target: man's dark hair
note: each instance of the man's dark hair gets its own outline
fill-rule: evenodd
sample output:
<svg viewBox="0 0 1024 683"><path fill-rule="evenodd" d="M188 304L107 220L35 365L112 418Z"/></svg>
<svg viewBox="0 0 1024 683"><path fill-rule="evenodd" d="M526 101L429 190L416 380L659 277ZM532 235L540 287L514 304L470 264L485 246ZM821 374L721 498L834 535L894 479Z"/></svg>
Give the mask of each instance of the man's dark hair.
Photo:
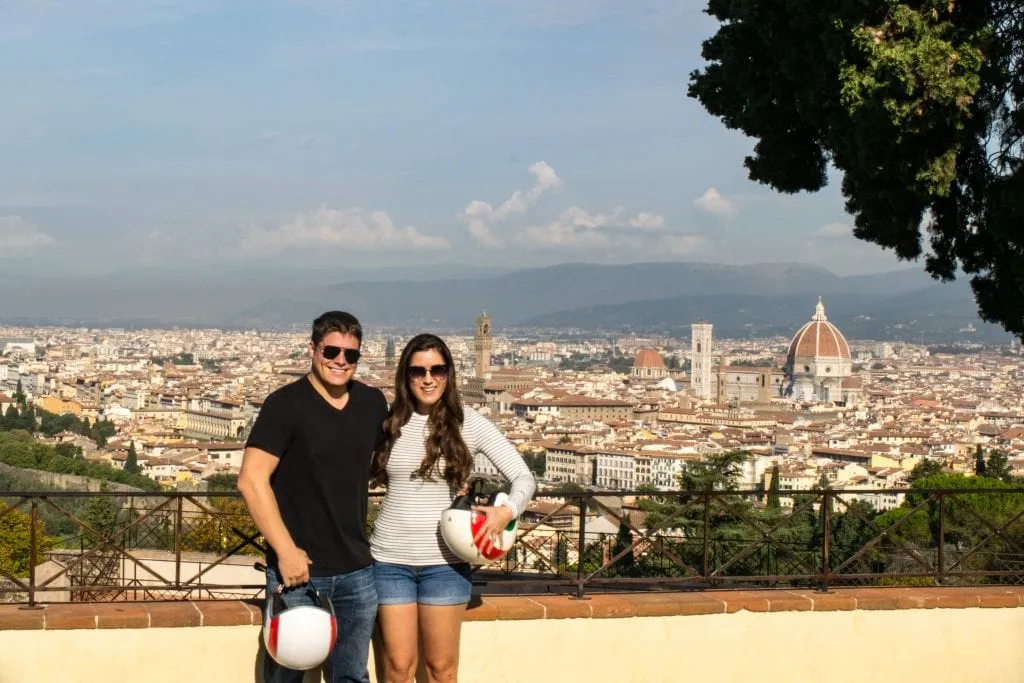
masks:
<svg viewBox="0 0 1024 683"><path fill-rule="evenodd" d="M362 328L357 318L349 313L341 311L327 311L313 321L312 327L311 340L314 345L319 344L325 336L333 332L337 332L355 337L361 345L362 339Z"/></svg>

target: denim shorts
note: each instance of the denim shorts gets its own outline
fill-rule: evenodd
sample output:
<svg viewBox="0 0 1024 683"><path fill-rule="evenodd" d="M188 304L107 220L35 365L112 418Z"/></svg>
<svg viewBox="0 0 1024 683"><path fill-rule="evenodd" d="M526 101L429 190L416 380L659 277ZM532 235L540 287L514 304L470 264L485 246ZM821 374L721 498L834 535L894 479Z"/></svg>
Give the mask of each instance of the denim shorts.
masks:
<svg viewBox="0 0 1024 683"><path fill-rule="evenodd" d="M470 600L472 587L471 576L471 568L469 564L446 564L426 566L413 566L374 561L374 571L379 605L394 605L415 603L439 606L447 606L465 604Z"/></svg>

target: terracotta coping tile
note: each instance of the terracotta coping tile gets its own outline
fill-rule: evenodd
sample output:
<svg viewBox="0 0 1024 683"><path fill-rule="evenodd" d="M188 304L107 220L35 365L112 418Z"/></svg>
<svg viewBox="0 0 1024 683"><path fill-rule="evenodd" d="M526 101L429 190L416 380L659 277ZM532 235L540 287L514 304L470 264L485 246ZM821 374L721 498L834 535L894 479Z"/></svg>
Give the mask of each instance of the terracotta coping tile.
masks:
<svg viewBox="0 0 1024 683"><path fill-rule="evenodd" d="M582 618L588 618L592 616L591 601L576 599L570 596L552 595L531 596L531 600L542 606L545 611L544 618L549 619Z"/></svg>
<svg viewBox="0 0 1024 683"><path fill-rule="evenodd" d="M866 589L854 589L852 592L855 598L858 610L892 610L899 609L899 599L898 594L887 589L870 588Z"/></svg>
<svg viewBox="0 0 1024 683"><path fill-rule="evenodd" d="M590 596L592 618L619 618L636 616L636 608L635 603L631 600L631 596L618 594L614 595L599 595Z"/></svg>
<svg viewBox="0 0 1024 683"><path fill-rule="evenodd" d="M92 604L86 603L57 603L47 605L44 611L45 628L61 630L72 629L93 629L97 628L98 619L96 610Z"/></svg>
<svg viewBox="0 0 1024 683"><path fill-rule="evenodd" d="M20 605L6 604L0 606L0 631L5 630L31 630L44 628L44 609L22 609Z"/></svg>
<svg viewBox="0 0 1024 683"><path fill-rule="evenodd" d="M226 626L253 625L253 615L247 604L237 601L200 600L192 603L201 613L201 626Z"/></svg>
<svg viewBox="0 0 1024 683"><path fill-rule="evenodd" d="M201 612L190 602L156 602L145 604L150 614L150 627L197 627L201 625Z"/></svg>
<svg viewBox="0 0 1024 683"><path fill-rule="evenodd" d="M545 615L545 610L543 606L528 597L510 596L502 596L498 597L483 597L484 604L492 604L497 610L497 620L543 619Z"/></svg>
<svg viewBox="0 0 1024 683"><path fill-rule="evenodd" d="M97 627L103 629L149 628L150 624L150 614L145 605L136 603L123 602L115 603L96 603L92 605L96 613L97 619Z"/></svg>
<svg viewBox="0 0 1024 683"><path fill-rule="evenodd" d="M765 599L768 603L768 612L789 611L811 611L813 607L812 599L799 593L786 590L762 590L760 591L750 591L751 597L759 599Z"/></svg>
<svg viewBox="0 0 1024 683"><path fill-rule="evenodd" d="M734 613L743 610L754 612L765 612L769 611L769 602L767 598L762 595L746 591L722 591L715 594L725 603L725 613Z"/></svg>
<svg viewBox="0 0 1024 683"><path fill-rule="evenodd" d="M498 619L498 610L496 605L488 601L471 601L464 615L464 621L493 621Z"/></svg>
<svg viewBox="0 0 1024 683"><path fill-rule="evenodd" d="M856 609L857 604L856 599L853 595L843 591L831 590L827 592L821 592L810 589L805 590L791 591L795 594L803 596L811 600L814 611L850 611Z"/></svg>
<svg viewBox="0 0 1024 683"><path fill-rule="evenodd" d="M636 616L684 616L725 613L727 602L718 594L694 593L666 593L638 594L622 596L634 605Z"/></svg>
<svg viewBox="0 0 1024 683"><path fill-rule="evenodd" d="M1024 605L1024 592L1019 589L1000 587L989 587L978 589L979 603L979 607L993 608L1010 607L1018 607Z"/></svg>
<svg viewBox="0 0 1024 683"><path fill-rule="evenodd" d="M811 589L779 590L713 591L590 594L580 601L565 595L497 596L474 599L465 613L465 621L592 618L661 617L729 613L745 610L754 612L924 609L922 608L1024 607L1024 587L1006 586L982 587L837 587L824 594ZM174 602L52 603L37 609L24 609L25 605L0 604L0 630L49 629L96 629L260 625L262 621L262 600L198 600Z"/></svg>

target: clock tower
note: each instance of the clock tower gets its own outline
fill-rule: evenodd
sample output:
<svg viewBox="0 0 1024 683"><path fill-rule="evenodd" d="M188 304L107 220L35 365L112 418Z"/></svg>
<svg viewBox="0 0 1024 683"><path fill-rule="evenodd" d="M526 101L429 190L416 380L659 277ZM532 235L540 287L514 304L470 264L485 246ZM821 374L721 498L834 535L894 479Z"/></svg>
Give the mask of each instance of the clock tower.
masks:
<svg viewBox="0 0 1024 683"><path fill-rule="evenodd" d="M476 363L476 377L483 380L490 373L493 342L491 332L491 320L484 311L476 320L476 327L474 339L474 348Z"/></svg>

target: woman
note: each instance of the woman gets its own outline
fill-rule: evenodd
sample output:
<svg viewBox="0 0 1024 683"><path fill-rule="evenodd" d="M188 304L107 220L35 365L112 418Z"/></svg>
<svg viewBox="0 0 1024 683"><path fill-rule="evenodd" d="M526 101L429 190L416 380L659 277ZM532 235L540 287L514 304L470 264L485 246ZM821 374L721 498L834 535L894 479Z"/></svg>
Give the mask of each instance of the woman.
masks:
<svg viewBox="0 0 1024 683"><path fill-rule="evenodd" d="M492 538L522 512L536 489L534 477L515 448L488 419L460 403L452 357L447 345L435 335L421 334L410 340L402 352L396 373L394 401L384 427L384 441L374 460L371 478L388 487L370 539L379 598L378 623L382 635L385 679L387 683L413 682L421 645L428 679L433 683L457 681L461 621L471 593L470 566L452 553L441 536L439 522L442 512L450 506L455 495L466 487L476 454L485 455L511 484L508 503L498 507L474 506L488 518L481 534Z"/></svg>

